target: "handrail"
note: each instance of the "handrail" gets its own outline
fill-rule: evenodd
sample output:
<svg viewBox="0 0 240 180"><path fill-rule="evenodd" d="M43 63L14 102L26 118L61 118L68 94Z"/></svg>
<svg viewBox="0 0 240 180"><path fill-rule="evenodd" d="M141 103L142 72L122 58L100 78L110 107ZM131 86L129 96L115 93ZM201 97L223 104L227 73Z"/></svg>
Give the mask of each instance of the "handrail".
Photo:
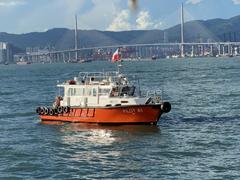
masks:
<svg viewBox="0 0 240 180"><path fill-rule="evenodd" d="M109 76L114 77L119 77L119 76L118 72L112 71L110 72L80 72L78 76L79 77L111 77Z"/></svg>
<svg viewBox="0 0 240 180"><path fill-rule="evenodd" d="M148 97L153 96L151 97L161 96L163 92L162 90L158 89L156 90L141 90L141 97Z"/></svg>

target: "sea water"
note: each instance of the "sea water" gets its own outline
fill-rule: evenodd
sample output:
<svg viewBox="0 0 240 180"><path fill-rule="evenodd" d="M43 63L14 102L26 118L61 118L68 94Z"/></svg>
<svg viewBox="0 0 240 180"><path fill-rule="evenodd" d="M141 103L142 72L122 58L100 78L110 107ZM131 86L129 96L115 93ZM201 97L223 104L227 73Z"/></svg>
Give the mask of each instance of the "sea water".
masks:
<svg viewBox="0 0 240 180"><path fill-rule="evenodd" d="M124 73L138 77L142 89L162 89L164 100L171 102L172 106L172 112L163 115L157 126L102 126L86 124L42 124L34 110L38 106L46 105L51 106L58 91L56 84L77 76L79 71L107 71L116 69L116 65L109 62L96 62L80 64L41 64L0 66L0 179L105 179L197 179L240 179L240 83L240 58L219 59L215 58L162 60L141 62L124 62Z"/></svg>

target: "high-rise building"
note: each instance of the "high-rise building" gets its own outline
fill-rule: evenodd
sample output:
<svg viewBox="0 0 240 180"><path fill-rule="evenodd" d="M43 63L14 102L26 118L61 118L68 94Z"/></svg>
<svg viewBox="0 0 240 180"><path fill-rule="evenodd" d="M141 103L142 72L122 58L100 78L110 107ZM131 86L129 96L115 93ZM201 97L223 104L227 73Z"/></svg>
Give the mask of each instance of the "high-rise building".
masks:
<svg viewBox="0 0 240 180"><path fill-rule="evenodd" d="M6 63L12 63L13 61L13 52L12 47L9 43L5 42L0 42L0 62L1 64Z"/></svg>

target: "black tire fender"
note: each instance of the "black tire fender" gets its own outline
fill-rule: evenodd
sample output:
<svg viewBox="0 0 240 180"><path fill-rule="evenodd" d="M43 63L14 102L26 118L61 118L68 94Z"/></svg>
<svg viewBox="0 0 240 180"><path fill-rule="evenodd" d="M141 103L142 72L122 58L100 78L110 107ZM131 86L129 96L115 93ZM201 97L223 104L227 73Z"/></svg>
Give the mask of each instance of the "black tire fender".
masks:
<svg viewBox="0 0 240 180"><path fill-rule="evenodd" d="M49 113L49 108L45 107L44 107L44 115L48 115Z"/></svg>
<svg viewBox="0 0 240 180"><path fill-rule="evenodd" d="M171 111L171 104L169 102L165 102L161 104L161 110L165 113L167 113Z"/></svg>
<svg viewBox="0 0 240 180"><path fill-rule="evenodd" d="M64 108L63 106L63 113L68 113L70 111L70 107L69 106L65 106Z"/></svg>
<svg viewBox="0 0 240 180"><path fill-rule="evenodd" d="M51 108L49 111L49 115L52 116L54 115L54 110Z"/></svg>
<svg viewBox="0 0 240 180"><path fill-rule="evenodd" d="M62 114L63 112L63 108L64 107L60 106L57 108L58 114Z"/></svg>

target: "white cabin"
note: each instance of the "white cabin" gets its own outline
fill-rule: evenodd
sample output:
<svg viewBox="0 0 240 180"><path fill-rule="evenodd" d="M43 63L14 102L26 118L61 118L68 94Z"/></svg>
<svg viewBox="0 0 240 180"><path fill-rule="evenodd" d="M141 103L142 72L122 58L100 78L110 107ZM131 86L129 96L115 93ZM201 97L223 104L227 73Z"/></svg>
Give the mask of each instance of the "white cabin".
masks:
<svg viewBox="0 0 240 180"><path fill-rule="evenodd" d="M63 98L60 103L61 106L80 107L99 107L114 106L135 105L144 104L148 101L149 97L140 97L135 95L135 90L136 90L135 86L130 84L128 80L124 75L117 72L107 72L105 73L98 72L94 73L79 73L79 76L74 78L74 80L70 80L61 84L57 85L59 87L64 89L64 94Z"/></svg>

